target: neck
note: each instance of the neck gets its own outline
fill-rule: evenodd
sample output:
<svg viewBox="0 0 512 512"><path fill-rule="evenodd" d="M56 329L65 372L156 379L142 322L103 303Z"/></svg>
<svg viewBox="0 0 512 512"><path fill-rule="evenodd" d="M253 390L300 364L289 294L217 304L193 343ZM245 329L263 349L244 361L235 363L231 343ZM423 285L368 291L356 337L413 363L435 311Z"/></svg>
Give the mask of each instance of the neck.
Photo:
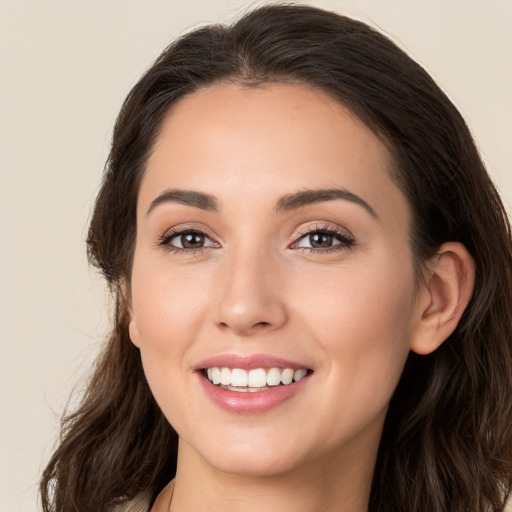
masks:
<svg viewBox="0 0 512 512"><path fill-rule="evenodd" d="M248 475L232 474L219 470L207 462L186 442L180 440L176 483L172 504L172 512L179 512L191 510L208 510L212 512L229 512L243 510L247 512L259 512L263 509L267 512L315 512L319 510L326 512L367 512L372 477L377 449L376 445L373 450L366 450L365 454L331 454L318 460L309 460L306 464L278 474L266 475Z"/></svg>

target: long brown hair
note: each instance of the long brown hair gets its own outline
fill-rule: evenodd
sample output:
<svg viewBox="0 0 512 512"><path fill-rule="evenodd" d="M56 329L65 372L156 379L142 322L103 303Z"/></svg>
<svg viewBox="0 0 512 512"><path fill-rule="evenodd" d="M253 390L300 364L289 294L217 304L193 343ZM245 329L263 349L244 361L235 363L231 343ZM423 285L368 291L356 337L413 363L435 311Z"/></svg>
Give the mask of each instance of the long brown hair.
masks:
<svg viewBox="0 0 512 512"><path fill-rule="evenodd" d="M501 512L512 488L512 258L510 228L502 203L483 165L469 131L458 111L425 71L387 38L361 22L313 7L292 5L271 5L251 11L231 26L214 25L192 31L169 46L129 93L115 126L111 151L92 218L87 242L90 261L102 271L116 299L115 325L79 409L63 419L61 442L43 474L41 492L44 512L97 511L144 493L153 499L176 472L177 437L153 399L142 369L139 352L129 340L124 289L129 280L136 230L136 200L147 157L158 134L163 117L178 98L214 83L231 82L248 85L269 82L299 83L321 89L353 111L385 142L394 160L394 178L408 200L412 213L411 241L417 264L428 259L446 241L461 241L471 253L477 265L474 295L454 334L432 355L420 356L411 353L389 409L377 459L369 505L370 512Z"/></svg>

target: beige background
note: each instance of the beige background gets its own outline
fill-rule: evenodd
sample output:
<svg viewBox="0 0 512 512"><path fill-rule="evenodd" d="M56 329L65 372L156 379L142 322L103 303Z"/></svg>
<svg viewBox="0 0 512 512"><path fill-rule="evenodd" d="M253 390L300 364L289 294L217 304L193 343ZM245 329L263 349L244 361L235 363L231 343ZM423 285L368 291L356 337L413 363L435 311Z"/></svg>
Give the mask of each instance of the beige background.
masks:
<svg viewBox="0 0 512 512"><path fill-rule="evenodd" d="M112 125L123 98L139 76L166 43L186 29L204 22L230 20L251 4L237 0L137 1L0 0L0 331L0 408L0 511L37 511L36 481L56 439L59 418L78 377L85 375L108 327L104 289L94 273L87 268L83 247L88 216L108 149ZM389 33L431 72L466 117L489 167L509 206L512 202L512 153L510 139L512 132L512 0L328 0L309 2L369 21Z"/></svg>

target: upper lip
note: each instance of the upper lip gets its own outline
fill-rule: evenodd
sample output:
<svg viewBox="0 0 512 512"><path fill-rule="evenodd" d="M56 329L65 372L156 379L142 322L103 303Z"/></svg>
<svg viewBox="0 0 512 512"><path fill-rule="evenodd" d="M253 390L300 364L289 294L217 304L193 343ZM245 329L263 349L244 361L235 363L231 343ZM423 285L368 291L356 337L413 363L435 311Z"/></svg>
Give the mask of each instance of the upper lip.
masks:
<svg viewBox="0 0 512 512"><path fill-rule="evenodd" d="M281 358L273 355L265 354L244 355L232 353L228 353L210 357L200 362L195 369L199 371L207 368L220 367L247 369L247 370L259 368L289 368L294 370L310 368L305 364Z"/></svg>

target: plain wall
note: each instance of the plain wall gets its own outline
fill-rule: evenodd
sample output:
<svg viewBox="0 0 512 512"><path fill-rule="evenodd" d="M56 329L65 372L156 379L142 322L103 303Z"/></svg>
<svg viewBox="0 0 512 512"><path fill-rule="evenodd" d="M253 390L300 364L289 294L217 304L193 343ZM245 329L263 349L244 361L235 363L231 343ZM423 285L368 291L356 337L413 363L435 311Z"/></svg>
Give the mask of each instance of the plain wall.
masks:
<svg viewBox="0 0 512 512"><path fill-rule="evenodd" d="M84 242L87 222L106 156L114 119L128 90L170 39L203 22L229 21L253 4L235 0L156 1L112 0L56 1L0 0L0 386L0 467L0 511L38 511L36 482L57 438L59 420L65 406L79 376L85 375L108 329L109 317L105 291L95 272L87 268ZM512 202L512 98L512 1L508 0L331 0L308 2L365 20L381 28L425 66L456 104L469 123L491 173L509 206Z"/></svg>

